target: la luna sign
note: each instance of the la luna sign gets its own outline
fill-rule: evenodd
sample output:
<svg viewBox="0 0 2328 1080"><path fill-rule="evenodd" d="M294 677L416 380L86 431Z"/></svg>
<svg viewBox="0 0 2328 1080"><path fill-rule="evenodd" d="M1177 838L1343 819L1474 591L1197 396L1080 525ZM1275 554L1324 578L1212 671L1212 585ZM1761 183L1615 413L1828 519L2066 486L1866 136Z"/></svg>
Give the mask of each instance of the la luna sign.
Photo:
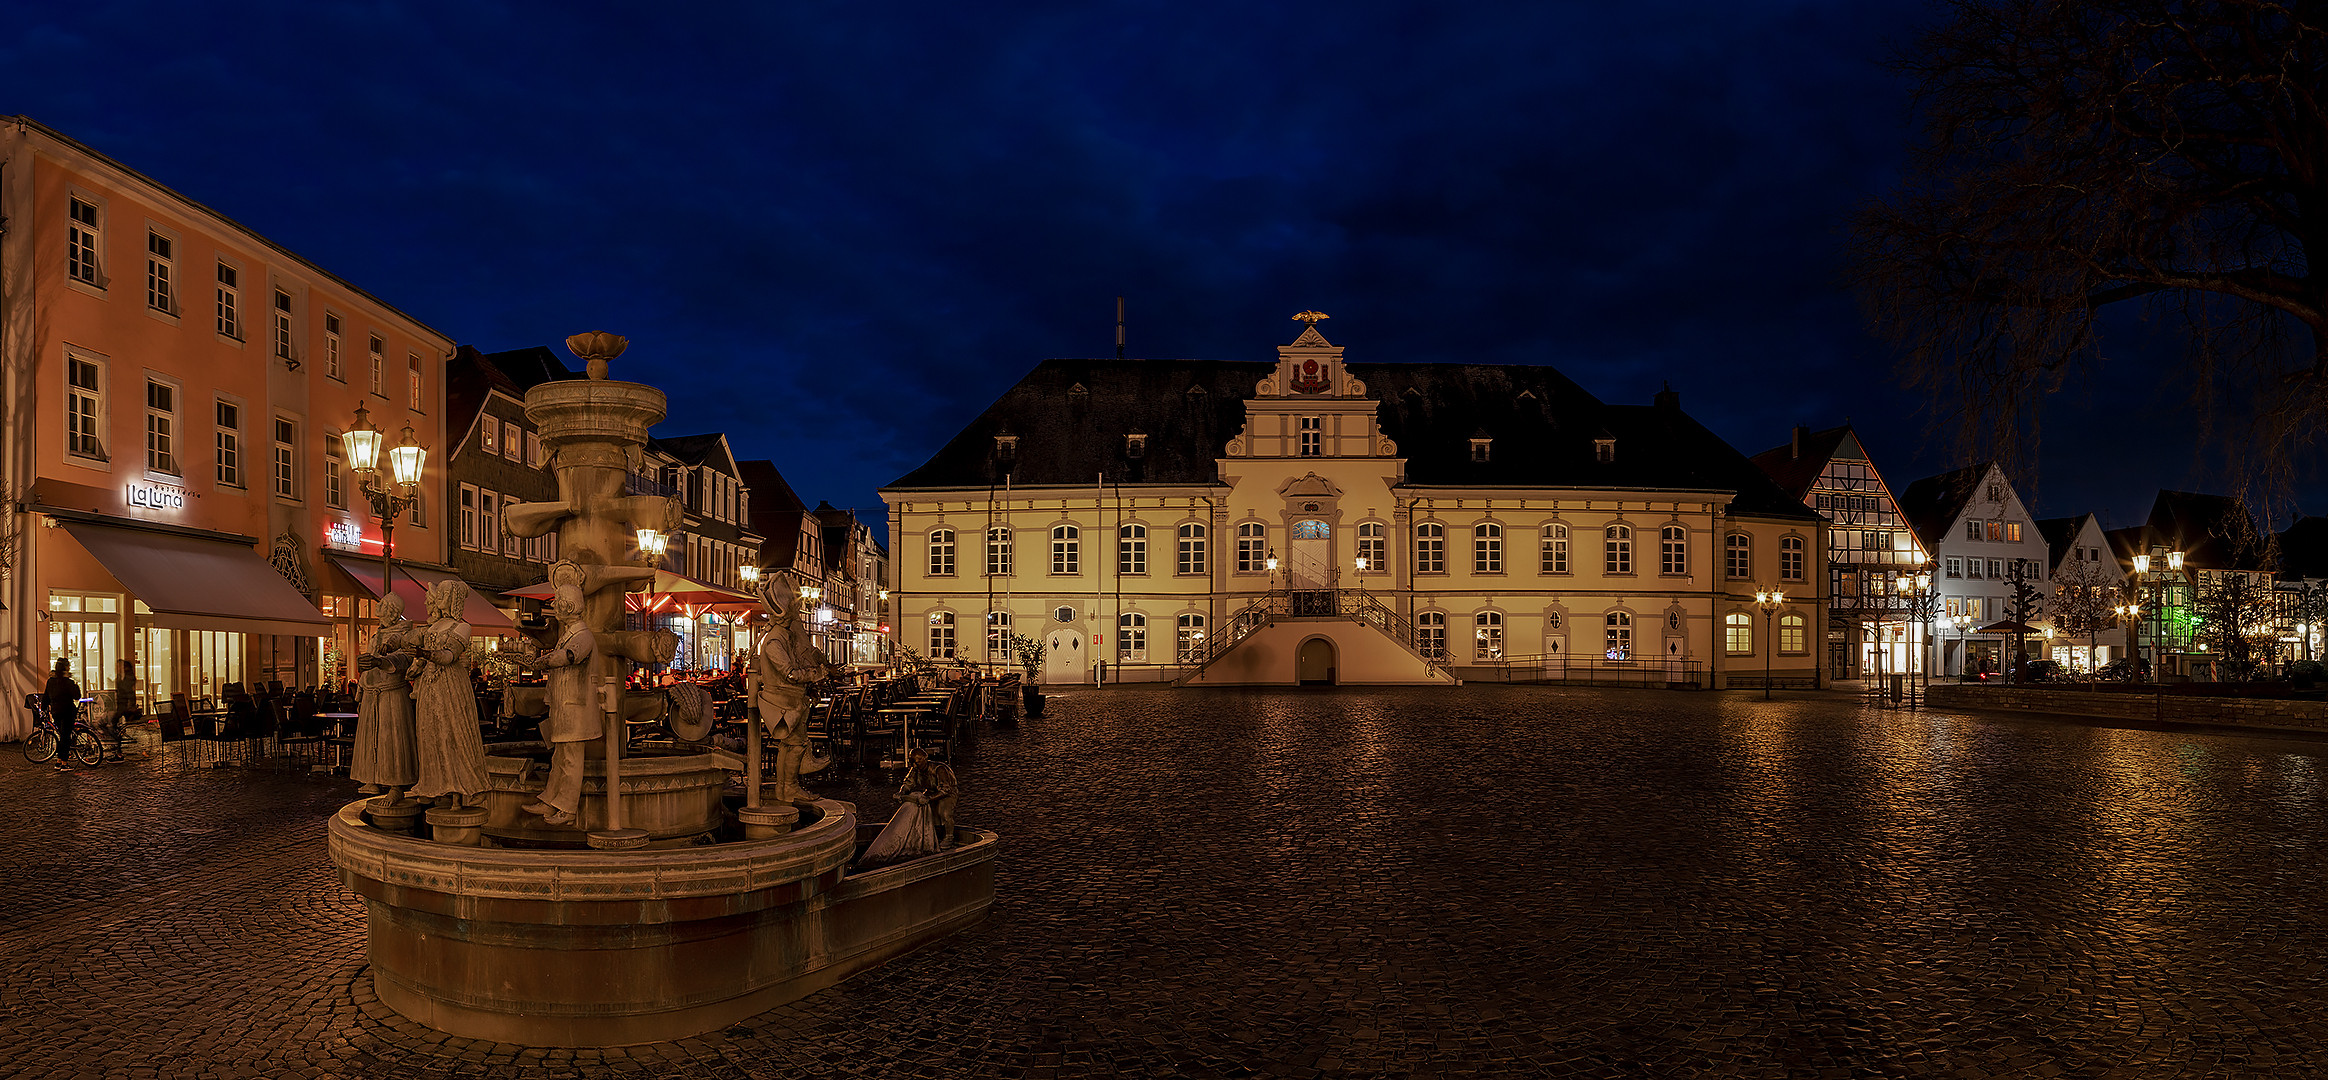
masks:
<svg viewBox="0 0 2328 1080"><path fill-rule="evenodd" d="M126 485L126 498L129 506L165 510L183 510L186 504L186 492L182 489L160 484L133 482Z"/></svg>

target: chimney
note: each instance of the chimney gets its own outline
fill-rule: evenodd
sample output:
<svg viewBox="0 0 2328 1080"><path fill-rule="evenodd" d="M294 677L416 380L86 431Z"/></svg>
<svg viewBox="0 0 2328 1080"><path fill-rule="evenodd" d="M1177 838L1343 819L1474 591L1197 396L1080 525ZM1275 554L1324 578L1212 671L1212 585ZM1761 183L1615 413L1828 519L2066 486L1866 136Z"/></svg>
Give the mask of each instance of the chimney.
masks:
<svg viewBox="0 0 2328 1080"><path fill-rule="evenodd" d="M1653 397L1654 406L1664 409L1679 410L1679 394L1672 390L1668 381L1659 392Z"/></svg>
<svg viewBox="0 0 2328 1080"><path fill-rule="evenodd" d="M1798 460L1802 457L1805 439L1808 433L1807 427L1798 425L1793 428L1791 448L1791 458Z"/></svg>

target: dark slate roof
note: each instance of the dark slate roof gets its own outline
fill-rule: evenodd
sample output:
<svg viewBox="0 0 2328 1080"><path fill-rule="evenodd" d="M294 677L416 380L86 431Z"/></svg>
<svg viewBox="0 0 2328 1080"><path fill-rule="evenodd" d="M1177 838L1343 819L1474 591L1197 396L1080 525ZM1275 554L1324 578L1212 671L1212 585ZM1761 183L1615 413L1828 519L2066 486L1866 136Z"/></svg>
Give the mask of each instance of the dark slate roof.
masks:
<svg viewBox="0 0 2328 1080"><path fill-rule="evenodd" d="M749 524L751 531L763 537L761 551L765 566L790 566L797 552L801 517L806 506L770 460L746 460L737 462L739 479L750 493Z"/></svg>
<svg viewBox="0 0 2328 1080"><path fill-rule="evenodd" d="M1852 429L1848 423L1840 426L1804 434L1799 455L1791 436L1788 442L1754 456L1751 460L1782 489L1799 502L1803 500Z"/></svg>
<svg viewBox="0 0 2328 1080"><path fill-rule="evenodd" d="M1739 511L1809 519L1818 518L1731 447L1673 405L1615 406L1602 403L1554 368L1541 366L1347 363L1346 368L1376 397L1381 427L1407 461L1408 484L1428 486L1557 486L1729 490ZM997 434L1017 435L1013 482L1047 487L1096 482L1102 472L1116 483L1217 484L1218 459L1245 423L1244 403L1275 366L1265 362L1172 360L1054 359L1038 365L921 466L888 486L895 489L985 487L1002 482L994 444ZM1596 461L1594 440L1615 438L1615 461ZM1124 435L1147 434L1144 457L1127 456ZM1472 439L1492 439L1488 462L1471 460Z"/></svg>
<svg viewBox="0 0 2328 1080"><path fill-rule="evenodd" d="M1897 501L1901 511L1914 529L1926 550L1935 550L1973 497L1980 482L1990 469L1990 463L1983 462L1914 481L1898 494Z"/></svg>
<svg viewBox="0 0 2328 1080"><path fill-rule="evenodd" d="M648 445L650 449L667 455L683 464L697 466L710 463L718 465L710 460L721 445L722 436L717 433L662 437L650 437Z"/></svg>
<svg viewBox="0 0 2328 1080"><path fill-rule="evenodd" d="M2062 563L2080 530L2082 523L2093 515L2089 514L2075 517L2040 519L2033 523L2048 544L2050 564L2058 566Z"/></svg>
<svg viewBox="0 0 2328 1080"><path fill-rule="evenodd" d="M2243 502L2231 496L2161 490L2146 525L2153 542L2185 553L2187 564L2206 569L2267 570L2263 540Z"/></svg>
<svg viewBox="0 0 2328 1080"><path fill-rule="evenodd" d="M2310 579L2328 578L2328 517L2306 516L2298 519L2278 535L2280 568L2283 576Z"/></svg>
<svg viewBox="0 0 2328 1080"><path fill-rule="evenodd" d="M514 390L514 395L522 399L526 390L545 382L578 378L580 374L566 367L551 349L545 346L533 346L527 348L482 354L490 365Z"/></svg>

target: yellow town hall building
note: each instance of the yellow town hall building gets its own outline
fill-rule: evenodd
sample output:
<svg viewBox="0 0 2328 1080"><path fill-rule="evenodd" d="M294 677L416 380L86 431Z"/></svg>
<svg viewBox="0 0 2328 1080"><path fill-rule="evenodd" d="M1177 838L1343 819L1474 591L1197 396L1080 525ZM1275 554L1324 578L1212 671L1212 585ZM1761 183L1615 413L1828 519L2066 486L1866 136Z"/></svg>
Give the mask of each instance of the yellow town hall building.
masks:
<svg viewBox="0 0 2328 1080"><path fill-rule="evenodd" d="M884 489L897 563L897 639L936 658L1005 665L1012 632L1045 643L1044 682L1177 681L1188 685L1429 684L1482 679L1714 687L1816 684L1824 579L1824 521L1684 412L1670 389L1648 406L1606 405L1549 366L1348 363L1305 311L1306 329L1272 362L1097 359L1045 360L921 466ZM1757 594L1781 591L1783 603L1757 605Z"/></svg>

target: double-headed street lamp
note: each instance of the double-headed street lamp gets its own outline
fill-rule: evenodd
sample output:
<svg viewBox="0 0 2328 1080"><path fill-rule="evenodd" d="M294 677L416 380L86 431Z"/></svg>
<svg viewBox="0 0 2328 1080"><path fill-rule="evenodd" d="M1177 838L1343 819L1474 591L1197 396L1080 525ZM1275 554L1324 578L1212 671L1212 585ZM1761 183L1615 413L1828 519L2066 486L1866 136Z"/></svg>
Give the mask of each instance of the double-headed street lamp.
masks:
<svg viewBox="0 0 2328 1080"><path fill-rule="evenodd" d="M1765 616L1765 629L1764 648L1766 665L1765 680L1765 700L1771 700L1772 659L1777 643L1772 633L1772 624L1776 613L1783 607L1785 600L1783 591L1756 592L1756 604Z"/></svg>
<svg viewBox="0 0 2328 1080"><path fill-rule="evenodd" d="M2158 682L2162 677L2164 613L2163 595L2148 607L2158 616L2157 625L2152 634L2151 679ZM2150 571L2152 556L2146 553L2133 555L2132 561L2137 577L2137 590L2151 582ZM2178 573L2183 569L2184 553L2180 551L2168 551L2165 556L2170 572Z"/></svg>
<svg viewBox="0 0 2328 1080"><path fill-rule="evenodd" d="M359 478L359 488L382 523L383 545L383 584L380 598L384 600L392 591L393 528L396 520L419 501L426 449L418 444L409 423L402 430L398 445L385 449L392 486L383 486L380 476L384 434L370 423L367 409L360 404L353 422L341 437L349 467Z"/></svg>
<svg viewBox="0 0 2328 1080"><path fill-rule="evenodd" d="M1915 650L1916 666L1923 671L1923 688L1928 690L1929 680L1931 624L1939 598L1934 585L1935 562L1927 561L1918 568L1916 573L1903 579L1913 632L1922 638L1921 647L1912 641L1911 648Z"/></svg>
<svg viewBox="0 0 2328 1080"><path fill-rule="evenodd" d="M1960 653L1965 655L1960 657L1960 676L1962 673L1962 665L1969 660L1969 629L1976 620L1968 614L1958 614L1949 617L1948 621L1955 627L1959 635Z"/></svg>

